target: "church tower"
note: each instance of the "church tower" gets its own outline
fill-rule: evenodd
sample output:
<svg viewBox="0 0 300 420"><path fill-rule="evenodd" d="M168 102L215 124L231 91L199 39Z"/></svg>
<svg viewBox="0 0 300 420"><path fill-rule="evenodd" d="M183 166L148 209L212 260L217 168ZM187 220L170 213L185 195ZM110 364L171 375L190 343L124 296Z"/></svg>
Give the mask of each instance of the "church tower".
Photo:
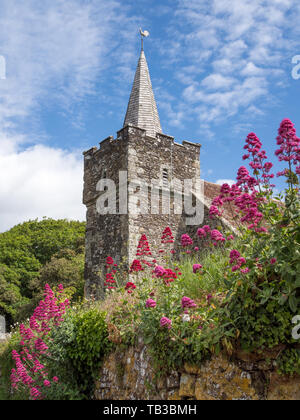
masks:
<svg viewBox="0 0 300 420"><path fill-rule="evenodd" d="M183 188L185 180L189 180L192 190L200 178L200 144L184 141L180 144L175 142L173 137L163 134L158 111L152 87L147 61L142 47L136 71L123 126L115 138L111 136L102 141L99 148L95 147L84 153L84 183L83 202L87 208L85 277L86 281L86 293L102 295L105 276L106 257L111 256L119 264L123 259L129 266L135 257L137 244L142 234L146 233L151 249L159 248L162 232L166 226L170 226L176 239L180 238L182 234L187 232L186 219L179 203L184 194ZM199 225L188 228L196 229Z"/></svg>

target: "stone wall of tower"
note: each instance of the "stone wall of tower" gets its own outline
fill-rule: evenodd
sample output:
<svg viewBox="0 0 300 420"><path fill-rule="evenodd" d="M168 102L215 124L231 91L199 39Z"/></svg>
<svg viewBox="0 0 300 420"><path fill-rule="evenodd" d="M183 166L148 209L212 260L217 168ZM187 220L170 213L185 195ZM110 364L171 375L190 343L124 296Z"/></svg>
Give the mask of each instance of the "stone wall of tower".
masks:
<svg viewBox="0 0 300 420"><path fill-rule="evenodd" d="M168 174L170 179L176 179L180 181L187 179L195 180L200 178L200 151L201 145L184 141L182 145L174 142L174 138L163 134L157 134L156 138L148 137L145 130L133 127L130 130L130 134L128 142L128 176L129 180L137 178L142 180L150 186L152 180L159 180L162 186L160 196L160 204L158 210L159 214L155 214L151 205L150 189L142 194L139 190L139 198L144 195L144 199L148 201L148 214L137 214L133 212L136 208L134 190L129 191L129 215L128 219L129 227L129 248L128 253L130 262L134 259L137 245L141 235L145 232L152 250L158 250L160 243L162 231L166 226L170 226L176 239L179 239L183 233L186 233L185 214L174 214L174 197L172 193L170 195L170 214L162 214L161 204L162 198L162 194L168 194L168 190L163 187L163 170L167 168Z"/></svg>
<svg viewBox="0 0 300 420"><path fill-rule="evenodd" d="M97 185L100 179L106 178L114 181L118 187L119 181L119 171L127 171L128 151L128 143L119 139L114 139L110 137L100 143L100 149L93 148L84 153L84 183L83 202L87 208L86 218L87 222L86 231L86 250L85 265L86 295L95 295L98 297L103 294L103 287L105 276L105 260L108 255L112 256L118 264L123 257L127 258L128 228L128 214L111 214L103 215L99 214L96 207L97 200L101 194L97 190ZM119 205L117 194L117 210Z"/></svg>

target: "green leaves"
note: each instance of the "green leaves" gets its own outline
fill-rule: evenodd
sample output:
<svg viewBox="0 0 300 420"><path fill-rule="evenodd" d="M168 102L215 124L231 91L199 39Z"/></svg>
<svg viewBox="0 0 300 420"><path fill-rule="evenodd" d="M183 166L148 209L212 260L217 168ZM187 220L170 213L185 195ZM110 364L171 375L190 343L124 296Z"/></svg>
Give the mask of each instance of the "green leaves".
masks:
<svg viewBox="0 0 300 420"><path fill-rule="evenodd" d="M27 305L37 292L42 292L45 284L49 279L46 274L39 282L40 271L46 263L49 263L53 255L67 248L77 256L80 252L83 256L83 251L82 247L84 243L85 223L72 221L62 220L44 219L41 221L30 221L16 226L9 231L0 234L0 311L8 317L8 324L18 320L20 321L28 317L29 313L27 309ZM53 280L48 283L55 283L54 273L58 277L62 277L77 278L74 282L78 290L83 288L78 277L81 274L76 275L82 270L80 261L76 261L76 269L75 264L71 264L66 256L62 256L59 258L65 258L65 263L63 268L61 263L57 270L52 270ZM65 268L65 275L59 276L59 272ZM28 309L32 309L32 305L28 305ZM34 294L32 289L36 289Z"/></svg>

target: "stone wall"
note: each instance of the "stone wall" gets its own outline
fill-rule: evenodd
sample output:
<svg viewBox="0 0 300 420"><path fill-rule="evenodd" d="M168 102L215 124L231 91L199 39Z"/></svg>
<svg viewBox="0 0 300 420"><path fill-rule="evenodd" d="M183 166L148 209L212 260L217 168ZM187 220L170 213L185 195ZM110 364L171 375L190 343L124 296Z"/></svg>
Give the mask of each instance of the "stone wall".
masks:
<svg viewBox="0 0 300 420"><path fill-rule="evenodd" d="M122 257L128 255L127 251L128 233L128 214L114 214L100 215L97 211L96 206L97 200L101 194L97 190L97 185L100 179L106 178L114 181L118 188L119 182L119 171L127 171L127 167L128 143L109 137L100 143L100 149L93 148L84 153L84 180L83 203L87 206L86 221L87 219L85 248L86 252L85 263L86 295L92 294L101 295L103 291L103 287L99 287L99 283L103 286L104 280L105 260L108 255L112 256L118 264ZM118 196L117 197L117 209L119 205Z"/></svg>
<svg viewBox="0 0 300 420"><path fill-rule="evenodd" d="M99 375L99 379L96 383L95 399L100 400L228 400L300 400L300 377L279 376L275 370L274 361L278 352L278 348L263 355L249 354L238 352L230 358L226 355L215 356L211 360L204 362L201 367L185 364L181 370L171 372L166 376L158 377L153 369L153 364L146 348L141 341L139 346L110 354L105 360Z"/></svg>
<svg viewBox="0 0 300 420"><path fill-rule="evenodd" d="M192 180L195 186L196 180L200 180L200 144L185 142L181 145L174 142L174 138L163 134L157 134L156 138L148 137L144 129L132 128L129 138L128 157L128 178L131 180L138 178L142 180L151 187L155 179L155 187L161 190L158 205L150 205L151 199L150 192L145 190L144 195L139 192L139 197L148 202L147 215L144 211L138 215L135 210L135 195L132 190L129 195L129 248L128 252L130 261L134 259L136 251L136 247L141 235L145 232L152 249L158 250L160 246L161 235L163 230L166 226L170 226L175 237L179 237L186 232L186 218L185 213L175 214L175 195L182 200L182 192L180 183L187 179ZM163 176L163 170L167 170L168 176L168 180L178 180L178 186L175 181L170 195L168 187L164 189ZM169 197L169 206L170 210L167 214L163 214L162 203L163 197ZM131 209L131 202L133 205Z"/></svg>

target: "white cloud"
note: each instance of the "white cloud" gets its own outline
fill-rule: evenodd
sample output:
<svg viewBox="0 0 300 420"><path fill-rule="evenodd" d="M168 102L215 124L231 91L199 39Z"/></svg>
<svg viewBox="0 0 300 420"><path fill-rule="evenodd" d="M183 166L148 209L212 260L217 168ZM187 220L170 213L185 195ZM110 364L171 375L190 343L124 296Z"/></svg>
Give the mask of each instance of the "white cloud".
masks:
<svg viewBox="0 0 300 420"><path fill-rule="evenodd" d="M83 172L81 152L59 149L47 145L51 140L41 130L39 126L40 111L51 107L65 114L72 124L80 126L81 121L71 114L74 105L79 104L82 110L87 95L95 94L95 84L103 71L116 63L117 56L120 72L127 75L132 64L132 51L135 44L130 42L136 35L136 20L134 16L128 16L126 6L117 0L42 0L27 0L23 2L16 0L0 0L0 55L4 56L7 64L6 79L0 81L0 231L10 228L15 224L31 218L44 217L85 219L85 211L82 203Z"/></svg>
<svg viewBox="0 0 300 420"><path fill-rule="evenodd" d="M236 181L231 179L220 179L216 181L216 184L220 185L227 184L231 186L232 185L236 183Z"/></svg>
<svg viewBox="0 0 300 420"><path fill-rule="evenodd" d="M226 77L220 74L211 74L205 78L202 82L202 86L203 86L209 90L223 89L227 89L235 83L236 81L235 79L228 77Z"/></svg>
<svg viewBox="0 0 300 420"><path fill-rule="evenodd" d="M25 117L42 103L63 105L67 109L71 108L73 103L77 102L88 94L96 93L94 87L97 78L102 70L110 66L112 60L111 51L118 54L119 62L123 70L127 68L131 58L132 47L119 49L118 41L121 37L126 45L131 32L121 25L125 19L130 28L135 19L127 17L121 4L117 1L99 1L93 0L86 2L79 0L26 0L25 2L0 0L0 36L1 54L5 57L7 65L7 77L4 83L0 83L0 123L9 118L20 116ZM118 38L114 35L118 29Z"/></svg>
<svg viewBox="0 0 300 420"><path fill-rule="evenodd" d="M255 115L263 115L265 107L274 106L273 88L282 89L288 84L290 69L290 56L297 48L299 34L300 6L293 0L246 0L242 2L238 0L178 0L178 6L175 13L174 25L170 25L169 32L176 40L176 46L170 46L171 61L176 58L178 67L191 60L194 64L194 70L184 77L181 73L177 80L183 83L182 100L191 105L189 114L199 119L200 124L205 121L212 125L234 116L237 124L249 121L249 110L256 109Z"/></svg>
<svg viewBox="0 0 300 420"><path fill-rule="evenodd" d="M7 138L0 134L0 166L2 175L0 179L0 232L18 223L39 217L48 216L55 218L66 218L80 220L85 220L85 210L82 204L82 184L83 172L81 154L52 148L42 145L37 145L21 150L18 144L19 139Z"/></svg>

